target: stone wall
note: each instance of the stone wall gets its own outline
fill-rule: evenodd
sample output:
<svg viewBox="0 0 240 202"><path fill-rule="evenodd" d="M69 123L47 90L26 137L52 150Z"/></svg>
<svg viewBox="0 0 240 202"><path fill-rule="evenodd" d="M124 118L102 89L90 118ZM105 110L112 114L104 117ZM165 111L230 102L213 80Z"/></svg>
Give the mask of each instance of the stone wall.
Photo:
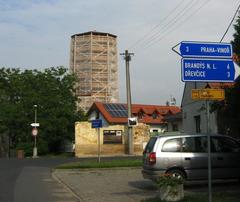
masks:
<svg viewBox="0 0 240 202"><path fill-rule="evenodd" d="M127 152L127 137L126 133L128 128L124 125L113 125L106 127L100 128L100 145L101 155L119 155L126 154ZM75 155L76 157L87 156L94 156L98 154L98 130L96 129L91 128L91 123L89 122L76 122L75 125ZM143 148L146 144L150 136L150 131L148 126L144 124L137 124L139 125L133 128L134 140L134 153L137 154L142 154ZM105 130L121 130L122 132L122 144L103 144L103 131Z"/></svg>

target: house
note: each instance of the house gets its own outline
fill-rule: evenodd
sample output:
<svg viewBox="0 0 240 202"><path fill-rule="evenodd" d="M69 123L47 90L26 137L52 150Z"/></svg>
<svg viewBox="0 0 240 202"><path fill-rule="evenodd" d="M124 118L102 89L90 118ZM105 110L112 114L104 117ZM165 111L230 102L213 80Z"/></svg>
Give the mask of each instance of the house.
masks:
<svg viewBox="0 0 240 202"><path fill-rule="evenodd" d="M150 128L150 132L163 132L167 130L167 123L164 119L165 116L171 114L175 114L179 112L180 112L180 108L176 106L168 106L150 105L136 104L132 104L131 111L132 109L132 115L133 117L137 117L139 123L143 123L149 126ZM118 124L125 125L127 124L127 106L126 104L114 103L105 103L95 102L89 110L87 114L88 114L90 120L98 119L102 119L103 121L103 125L106 126Z"/></svg>
<svg viewBox="0 0 240 202"><path fill-rule="evenodd" d="M182 129L185 133L206 133L207 131L207 115L206 111L207 107L206 107L207 102L203 100L193 100L191 97L191 90L194 89L202 89L208 87L208 88L219 89L224 89L233 86L233 83L215 83L195 82L186 82L185 85L184 90L181 107L182 107L183 124ZM209 122L209 132L215 134L213 133L218 133L217 114L216 112L211 112L211 110L210 109ZM209 101L209 106L211 107L212 102L214 101Z"/></svg>
<svg viewBox="0 0 240 202"><path fill-rule="evenodd" d="M170 113L165 116L164 119L167 123L167 132L181 132L183 131L182 126L182 111L179 112L175 114Z"/></svg>
<svg viewBox="0 0 240 202"><path fill-rule="evenodd" d="M127 105L119 103L107 103L95 102L90 108L87 114L90 120L101 119L103 123L103 127L100 130L100 138L101 152L106 155L111 154L122 154L126 153L127 135L127 125L128 121L127 114ZM165 115L174 114L180 112L180 108L176 106L143 105L141 104L132 104L132 116L137 117L138 121L138 125L133 127L133 131L134 151L136 155L142 153L143 149L147 142L152 132L162 133L167 130L167 123L164 119ZM75 122L75 155L79 157L85 155L93 155L97 153L98 136L95 128L91 128L91 122Z"/></svg>

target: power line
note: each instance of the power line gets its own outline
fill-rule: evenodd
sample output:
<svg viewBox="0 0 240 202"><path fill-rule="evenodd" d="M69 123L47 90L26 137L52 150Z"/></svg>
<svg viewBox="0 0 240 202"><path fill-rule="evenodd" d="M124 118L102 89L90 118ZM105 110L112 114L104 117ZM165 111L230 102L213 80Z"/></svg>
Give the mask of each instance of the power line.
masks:
<svg viewBox="0 0 240 202"><path fill-rule="evenodd" d="M149 31L143 36L130 46L130 50L131 49L137 46L137 44L138 44L144 41L143 39L146 39L146 35L147 36L152 32L157 29L160 25L168 19L173 13L174 12L183 4L185 0L182 1L178 4L169 12L167 16L164 17L161 21L161 22L156 25Z"/></svg>
<svg viewBox="0 0 240 202"><path fill-rule="evenodd" d="M161 28L162 29L152 35L151 37L147 39L143 45L146 47L147 45L152 43L153 41L154 40L159 37L159 33L161 36L161 33L164 29L165 31L169 28L168 26L172 27L177 22L187 14L189 10L196 6L196 3L198 3L198 0L192 0L191 3L187 4L180 12L176 13L176 14L173 19L172 19L166 24Z"/></svg>
<svg viewBox="0 0 240 202"><path fill-rule="evenodd" d="M180 27L185 24L186 24L186 21L190 20L192 16L193 16L198 12L212 0L207 0L203 2L197 9L193 10L193 12L191 12L191 14L186 17L184 21L180 22L181 23L177 25L179 26L174 26L173 29L171 29L166 32L162 35L163 36L159 38L160 34L157 38L156 36L155 39L158 38L158 39L157 43L158 42L161 40L167 35L176 29ZM145 46L144 50L145 48L145 50L155 44L154 40L153 42L152 42L147 46Z"/></svg>
<svg viewBox="0 0 240 202"><path fill-rule="evenodd" d="M221 43L229 30L237 14L240 8L240 2L235 13L227 28L220 41Z"/></svg>

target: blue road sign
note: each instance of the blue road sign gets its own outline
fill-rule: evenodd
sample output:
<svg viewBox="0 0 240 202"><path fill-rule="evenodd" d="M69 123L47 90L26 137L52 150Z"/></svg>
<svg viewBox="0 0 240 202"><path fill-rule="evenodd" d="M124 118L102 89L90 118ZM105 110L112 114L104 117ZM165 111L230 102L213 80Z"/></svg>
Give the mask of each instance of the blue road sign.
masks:
<svg viewBox="0 0 240 202"><path fill-rule="evenodd" d="M184 41L180 43L180 55L183 57L191 57L210 58L232 58L232 45L228 43L215 43L205 42L207 43L201 42L192 42Z"/></svg>
<svg viewBox="0 0 240 202"><path fill-rule="evenodd" d="M233 61L230 59L221 59L215 60L215 59L187 58L182 58L182 81L189 81L216 82L233 82L235 79L235 68Z"/></svg>
<svg viewBox="0 0 240 202"><path fill-rule="evenodd" d="M101 128L102 126L102 120L100 119L95 119L97 120L92 120L92 128Z"/></svg>

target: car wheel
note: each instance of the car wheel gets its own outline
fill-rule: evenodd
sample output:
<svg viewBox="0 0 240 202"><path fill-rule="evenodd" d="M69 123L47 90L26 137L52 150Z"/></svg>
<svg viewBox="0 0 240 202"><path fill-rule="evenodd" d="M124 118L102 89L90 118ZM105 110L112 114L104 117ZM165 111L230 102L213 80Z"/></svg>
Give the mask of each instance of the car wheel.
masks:
<svg viewBox="0 0 240 202"><path fill-rule="evenodd" d="M182 171L178 169L174 169L167 171L167 174L171 174L171 175L184 180L186 179L186 174Z"/></svg>

